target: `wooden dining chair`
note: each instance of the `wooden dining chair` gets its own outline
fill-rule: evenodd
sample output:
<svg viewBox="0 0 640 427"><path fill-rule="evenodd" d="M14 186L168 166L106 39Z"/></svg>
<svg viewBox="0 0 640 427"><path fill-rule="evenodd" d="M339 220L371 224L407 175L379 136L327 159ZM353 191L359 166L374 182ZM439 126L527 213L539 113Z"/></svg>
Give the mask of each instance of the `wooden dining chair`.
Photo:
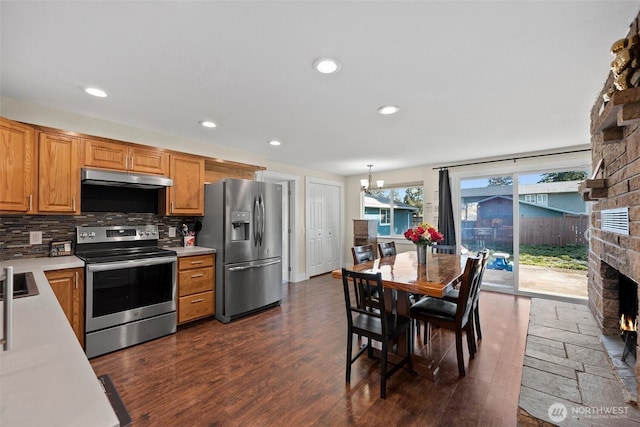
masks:
<svg viewBox="0 0 640 427"><path fill-rule="evenodd" d="M449 254L456 254L456 246L454 245L445 245L437 244L432 246L432 253Z"/></svg>
<svg viewBox="0 0 640 427"><path fill-rule="evenodd" d="M384 242L378 243L378 251L380 258L384 257L393 256L397 254L396 249L395 242L391 241L389 242Z"/></svg>
<svg viewBox="0 0 640 427"><path fill-rule="evenodd" d="M440 298L426 297L412 305L410 309L410 316L429 324L455 331L456 341L456 350L458 362L459 376L465 376L465 372L462 342L462 333L466 335L470 359L474 359L475 345L473 341L473 315L472 310L473 300L478 289L481 263L479 257L468 257L466 263L460 288L458 302L454 303ZM425 328L425 335L429 329Z"/></svg>
<svg viewBox="0 0 640 427"><path fill-rule="evenodd" d="M480 288L482 284L484 274L486 270L489 258L489 249L485 249L477 253L477 257L481 257L481 268L479 280L478 291L474 300L472 309L473 311L473 322L475 331L474 342L476 337L478 340L482 339L482 335L481 328L479 310L479 304ZM442 298L446 300L457 303L459 296L459 289L452 289Z"/></svg>
<svg viewBox="0 0 640 427"><path fill-rule="evenodd" d="M369 244L368 245L354 246L351 248L352 252L353 260L354 265L361 264L365 262L372 261L374 260L374 249L373 245Z"/></svg>
<svg viewBox="0 0 640 427"><path fill-rule="evenodd" d="M411 319L386 311L385 302L381 273L372 274L350 271L343 268L342 273L348 330L347 339L346 382L350 384L351 366L366 350L370 358L372 354L372 340L380 342L382 347L381 354L381 374L380 397L385 400L386 394L386 380L406 364L409 372L413 373L412 360L412 336ZM406 355L395 365L389 370L387 369L388 353L393 347L393 342L404 333L406 336ZM367 344L361 347L355 356L352 356L353 340L353 333L367 338Z"/></svg>

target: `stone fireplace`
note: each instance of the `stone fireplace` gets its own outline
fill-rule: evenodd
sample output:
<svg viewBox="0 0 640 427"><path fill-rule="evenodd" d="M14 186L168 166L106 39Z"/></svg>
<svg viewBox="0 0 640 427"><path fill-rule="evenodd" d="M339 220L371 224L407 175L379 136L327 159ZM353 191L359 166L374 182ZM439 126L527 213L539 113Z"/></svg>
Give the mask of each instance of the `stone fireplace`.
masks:
<svg viewBox="0 0 640 427"><path fill-rule="evenodd" d="M583 184L582 190L584 199L591 201L589 269L588 276L589 307L604 335L619 335L621 310L629 304L635 304L637 314L638 290L634 295L620 294L621 282L640 283L640 88L633 88L613 93L610 101L605 104L602 96L613 88L614 79L611 72L591 112L591 133L593 176ZM638 35L638 16L631 25L628 36ZM635 373L637 379L640 373L640 365L636 360Z"/></svg>

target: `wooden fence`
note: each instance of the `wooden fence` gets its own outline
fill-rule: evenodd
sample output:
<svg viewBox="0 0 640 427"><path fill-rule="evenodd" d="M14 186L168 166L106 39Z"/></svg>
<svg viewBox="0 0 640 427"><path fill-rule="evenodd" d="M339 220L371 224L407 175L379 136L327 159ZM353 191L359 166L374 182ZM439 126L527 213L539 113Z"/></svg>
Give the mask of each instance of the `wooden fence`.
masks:
<svg viewBox="0 0 640 427"><path fill-rule="evenodd" d="M529 245L553 245L557 246L574 245L588 246L588 242L584 237L585 232L589 226L589 218L585 215L579 216L572 216L541 218L520 218L520 244Z"/></svg>

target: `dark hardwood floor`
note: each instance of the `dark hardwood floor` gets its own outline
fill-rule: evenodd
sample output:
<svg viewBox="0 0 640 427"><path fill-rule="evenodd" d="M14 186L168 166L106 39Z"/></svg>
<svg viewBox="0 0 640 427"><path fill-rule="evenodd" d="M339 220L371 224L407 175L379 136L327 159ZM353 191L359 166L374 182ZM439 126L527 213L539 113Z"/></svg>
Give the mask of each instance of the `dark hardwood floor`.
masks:
<svg viewBox="0 0 640 427"><path fill-rule="evenodd" d="M386 401L379 398L380 373L379 363L364 356L354 363L350 385L345 383L346 316L341 282L327 274L304 282L284 285L284 298L281 306L225 324L212 319L204 320L179 328L176 334L92 359L91 363L97 375L110 375L134 421L134 426L357 426L511 426L515 426L530 299L482 291L480 302L483 337L476 358L469 363L465 348L467 376L458 378L454 338L450 331L436 331L430 345L416 350L440 360L441 374L435 383L401 370L388 380Z"/></svg>

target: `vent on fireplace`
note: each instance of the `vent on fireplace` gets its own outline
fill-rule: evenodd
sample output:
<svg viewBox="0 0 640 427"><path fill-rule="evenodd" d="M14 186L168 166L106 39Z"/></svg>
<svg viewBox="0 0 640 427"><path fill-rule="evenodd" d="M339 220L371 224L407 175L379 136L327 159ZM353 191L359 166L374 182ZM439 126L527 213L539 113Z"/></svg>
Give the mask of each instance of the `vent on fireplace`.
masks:
<svg viewBox="0 0 640 427"><path fill-rule="evenodd" d="M601 229L604 231L608 231L620 234L629 235L629 207L619 208L603 210L601 212Z"/></svg>

